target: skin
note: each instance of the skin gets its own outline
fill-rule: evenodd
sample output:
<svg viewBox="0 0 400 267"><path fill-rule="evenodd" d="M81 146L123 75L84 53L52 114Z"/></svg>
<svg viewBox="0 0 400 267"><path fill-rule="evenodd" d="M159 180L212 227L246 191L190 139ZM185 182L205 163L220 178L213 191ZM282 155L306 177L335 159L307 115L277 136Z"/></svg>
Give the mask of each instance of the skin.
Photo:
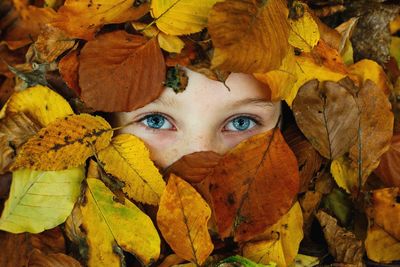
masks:
<svg viewBox="0 0 400 267"><path fill-rule="evenodd" d="M116 123L121 126L133 121L132 124L122 129L119 133L130 133L142 139L150 150L152 159L160 168L165 168L183 156L198 151L214 151L221 154L225 153L242 141L254 135L267 131L275 126L279 117L281 110L280 102L270 102L268 91L265 86L256 80L252 75L236 73L231 73L225 83L230 88L230 92L222 82L212 80L199 73L185 69L189 80L188 84L184 92L176 94L171 88L166 88L159 98L143 107L130 112L120 112L116 114ZM163 117L152 115L157 112Z"/></svg>

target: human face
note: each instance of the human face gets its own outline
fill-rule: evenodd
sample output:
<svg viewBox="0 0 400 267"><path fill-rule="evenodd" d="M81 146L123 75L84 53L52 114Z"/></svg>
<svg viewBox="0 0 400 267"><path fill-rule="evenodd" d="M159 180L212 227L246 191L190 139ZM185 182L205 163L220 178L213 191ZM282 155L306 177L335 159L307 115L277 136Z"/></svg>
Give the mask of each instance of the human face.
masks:
<svg viewBox="0 0 400 267"><path fill-rule="evenodd" d="M268 91L265 86L256 80L252 75L235 73L231 73L226 81L226 86L221 82L209 79L200 73L185 69L188 79L188 84L184 92L176 94L171 88L166 88L159 98L143 107L130 112L121 112L116 114L117 125L124 125L133 121L133 123L122 129L120 133L130 133L142 139L150 149L151 157L158 166L165 168L186 154L199 151L212 151L223 154L242 141L256 134L267 131L275 126L280 114L280 102L270 102Z"/></svg>

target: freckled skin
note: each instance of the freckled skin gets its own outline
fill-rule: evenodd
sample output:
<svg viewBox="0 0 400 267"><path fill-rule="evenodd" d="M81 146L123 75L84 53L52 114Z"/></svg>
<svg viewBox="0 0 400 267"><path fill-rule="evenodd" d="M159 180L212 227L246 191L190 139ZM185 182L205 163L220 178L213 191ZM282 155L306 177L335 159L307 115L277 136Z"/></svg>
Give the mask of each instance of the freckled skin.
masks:
<svg viewBox="0 0 400 267"><path fill-rule="evenodd" d="M160 98L141 108L130 112L120 112L115 114L116 127L133 121L134 123L122 129L118 133L131 133L142 139L150 149L152 159L162 168L167 167L184 155L199 151L206 151L210 150L222 154L251 136L269 130L275 126L281 111L280 102L270 102L268 89L251 75L246 74L232 73L225 82L229 89L221 82L212 80L199 73L185 69L189 80L188 84L184 92L176 94L171 88L166 88ZM155 112L161 113L172 126L168 129L153 129L143 124L144 116ZM250 116L257 119L261 124L254 124L250 129L243 131L232 130L232 120L239 116ZM251 102L241 103L250 98L259 99L259 103Z"/></svg>

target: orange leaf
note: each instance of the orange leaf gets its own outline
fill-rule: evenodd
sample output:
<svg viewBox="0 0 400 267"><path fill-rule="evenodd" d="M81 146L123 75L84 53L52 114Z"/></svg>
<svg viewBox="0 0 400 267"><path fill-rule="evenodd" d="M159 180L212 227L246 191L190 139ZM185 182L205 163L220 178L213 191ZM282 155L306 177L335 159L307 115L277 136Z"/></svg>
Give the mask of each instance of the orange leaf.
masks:
<svg viewBox="0 0 400 267"><path fill-rule="evenodd" d="M82 90L81 97L86 104L94 109L108 112L125 111L129 111L139 108L156 99L163 92L163 82L165 78L165 65L162 53L155 38L148 40L142 36L129 34L123 31L117 31L101 35L94 40L87 43L83 48L80 55L79 78L79 85Z"/></svg>
<svg viewBox="0 0 400 267"><path fill-rule="evenodd" d="M388 186L395 186L400 187L400 134L398 134L393 136L389 150L381 156L380 160L380 164L375 171L375 175L376 173L382 181Z"/></svg>
<svg viewBox="0 0 400 267"><path fill-rule="evenodd" d="M59 63L58 68L59 66L59 71L63 79L69 88L73 89L79 96L81 92L81 90L79 87L79 82L78 71L79 69L78 52L75 50L70 53L62 58Z"/></svg>
<svg viewBox="0 0 400 267"><path fill-rule="evenodd" d="M220 236L224 238L233 234L236 241L245 241L263 232L269 226L277 222L279 218L289 210L299 189L299 176L296 158L284 140L279 129L273 129L267 132L252 137L242 142L223 157L210 177L210 190L218 228Z"/></svg>
<svg viewBox="0 0 400 267"><path fill-rule="evenodd" d="M164 193L161 198L157 215L157 223L162 234L166 241L177 255L200 266L211 253L213 249L213 245L207 227L207 223L211 215L211 211L208 205L192 186L179 177L172 174L170 177Z"/></svg>

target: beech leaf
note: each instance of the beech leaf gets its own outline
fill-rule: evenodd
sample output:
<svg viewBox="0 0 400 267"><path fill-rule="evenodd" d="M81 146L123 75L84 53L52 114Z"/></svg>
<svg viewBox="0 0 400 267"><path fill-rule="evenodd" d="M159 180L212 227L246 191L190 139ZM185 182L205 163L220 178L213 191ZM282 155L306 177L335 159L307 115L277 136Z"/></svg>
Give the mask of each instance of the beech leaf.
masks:
<svg viewBox="0 0 400 267"><path fill-rule="evenodd" d="M400 240L395 238L387 232L382 228L375 224L370 226L368 230L367 235L365 242L365 247L368 258L376 262L383 263L389 263L396 260L400 260Z"/></svg>
<svg viewBox="0 0 400 267"><path fill-rule="evenodd" d="M221 159L211 175L207 178L211 182L209 186L219 234L223 238L233 235L236 241L246 241L263 232L265 228L277 222L281 216L289 210L299 189L299 176L296 158L284 140L279 129L274 128L268 132L256 135L242 142L230 151Z"/></svg>
<svg viewBox="0 0 400 267"><path fill-rule="evenodd" d="M291 45L305 52L310 52L315 45L316 45L320 38L320 36L317 23L314 20L310 13L305 9L303 16L297 19L293 19L289 18L290 31L288 40Z"/></svg>
<svg viewBox="0 0 400 267"><path fill-rule="evenodd" d="M227 71L247 73L267 72L274 69L278 69L282 61L289 49L288 39L289 33L289 26L287 20L287 13L286 2L281 0L258 1L254 0L227 0L215 4L210 12L209 17L208 28L214 47L214 55L212 59L212 67Z"/></svg>
<svg viewBox="0 0 400 267"><path fill-rule="evenodd" d="M88 106L98 110L111 112L120 111L129 111L139 108L156 99L163 92L163 84L165 77L165 65L163 56L155 38L148 40L143 36L129 34L123 31L115 31L98 36L95 40L87 42L83 48L80 55L79 78L79 84L82 90L81 98Z"/></svg>
<svg viewBox="0 0 400 267"><path fill-rule="evenodd" d="M381 156L380 161L378 168L374 171L384 183L388 186L395 186L400 187L400 133L393 136L391 141L391 145L388 151Z"/></svg>
<svg viewBox="0 0 400 267"><path fill-rule="evenodd" d="M15 233L27 232L38 233L56 226L64 222L71 212L76 201L80 193L80 186L81 182L84 178L84 170L81 166L76 168L60 171L36 171L27 169L23 169L13 172L13 178L9 198L6 202L3 212L0 218L0 229Z"/></svg>
<svg viewBox="0 0 400 267"><path fill-rule="evenodd" d="M114 201L114 194L105 186L103 182L97 179L87 178L88 187L86 192L87 204L81 207L83 218L83 225L87 233L87 239L89 246L89 266L120 266L120 261L117 255L113 252L115 246L119 246L124 250L133 254L142 262L147 265L157 260L160 252L160 239L156 230L150 218L131 202L126 198L123 204Z"/></svg>
<svg viewBox="0 0 400 267"><path fill-rule="evenodd" d="M179 177L172 174L169 178L165 191L161 198L159 209L157 215L157 224L164 238L178 256L194 263L199 266L203 263L213 250L213 245L208 231L207 224L211 215L211 211L208 205L198 192L188 183Z"/></svg>
<svg viewBox="0 0 400 267"><path fill-rule="evenodd" d="M21 168L28 168L40 170L60 170L78 166L84 163L88 157L92 156L95 152L107 147L113 134L110 126L101 116L92 116L88 114L82 114L78 115L73 115L59 119L42 129L22 146L21 150L18 154L15 161L11 167L11 171Z"/></svg>
<svg viewBox="0 0 400 267"><path fill-rule="evenodd" d="M78 75L79 67L78 52L79 51L75 50L65 56L60 60L58 65L60 74L62 78L67 85L67 86L73 90L74 90L77 95L80 95L81 91L80 87L79 86L79 79Z"/></svg>
<svg viewBox="0 0 400 267"><path fill-rule="evenodd" d="M165 183L160 173L150 158L150 152L143 142L138 138L130 134L121 134L113 138L109 146L98 153L98 156L103 166L104 170L121 180L125 185L122 189L129 197L137 201L150 204L157 205L163 192L165 187Z"/></svg>

